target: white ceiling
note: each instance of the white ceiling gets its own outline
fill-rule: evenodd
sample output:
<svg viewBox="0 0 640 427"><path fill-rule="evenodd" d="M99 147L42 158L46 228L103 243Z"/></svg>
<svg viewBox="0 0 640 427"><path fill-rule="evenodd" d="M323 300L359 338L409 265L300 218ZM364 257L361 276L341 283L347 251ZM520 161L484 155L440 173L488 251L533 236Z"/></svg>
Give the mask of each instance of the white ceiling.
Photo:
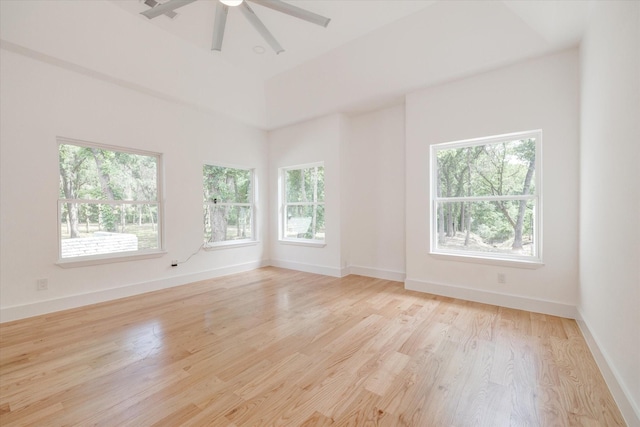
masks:
<svg viewBox="0 0 640 427"><path fill-rule="evenodd" d="M123 9L135 14L148 25L155 25L197 46L209 55L219 55L221 59L241 68L258 74L261 78L266 79L296 66L381 27L429 6L435 0L287 0L287 2L332 19L327 28L310 23L250 2L250 6L286 51L277 55L236 8L230 7L225 30L222 52L211 52L216 0L200 0L176 9L177 15L173 20L164 15L150 20L139 14L150 8L141 0L110 0ZM257 54L253 52L254 45L265 47L265 54Z"/></svg>
<svg viewBox="0 0 640 427"><path fill-rule="evenodd" d="M586 26L593 0L285 0L332 19L329 26L324 28L251 3L253 9L286 50L277 56L237 10L230 10L222 52L210 51L216 0L200 0L178 9L179 15L173 20L163 16L150 20L139 14L148 7L140 0L0 0L0 47L78 72L202 110L217 112L261 129L272 129L331 113L350 113L371 110L402 101L404 95L413 91L578 45ZM252 51L255 45L265 46L266 52L259 56Z"/></svg>
<svg viewBox="0 0 640 427"><path fill-rule="evenodd" d="M200 0L178 9L179 15L174 19L163 16L149 20L139 13L149 8L140 0L112 0L120 7L136 15L143 25L156 26L198 47L203 53L256 76L265 82L267 128L275 128L324 114L367 110L398 102L405 92L573 46L579 42L587 22L590 2L570 0L543 1L537 0L481 0L471 1L447 0L286 0L293 4L331 18L329 26L324 28L251 3L252 8L286 50L277 56L249 24L239 10L230 9L221 53L210 51L216 0ZM265 46L265 54L253 53L253 46Z"/></svg>
<svg viewBox="0 0 640 427"><path fill-rule="evenodd" d="M441 0L398 20L338 47L326 53L270 78L265 85L267 122L272 126L281 126L336 112L359 112L371 110L402 101L404 95L424 87L432 86L565 49L578 44L587 25L590 2L574 1L479 1Z"/></svg>
<svg viewBox="0 0 640 427"><path fill-rule="evenodd" d="M434 5L437 0L285 0L289 3L330 18L330 24L324 28L253 3L249 4L286 51L277 56L239 11L230 6L225 32L222 53L211 51L215 9L218 0L200 0L177 9L178 14L173 20L164 15L150 20L139 13L150 8L141 0L110 0L123 9L139 16L140 20L160 28L197 46L209 55L219 55L222 60L267 79L326 53L355 39L382 28L400 19ZM586 22L587 1L569 0L517 0L497 1L485 0L485 2L502 3L550 43L560 47L577 43ZM253 49L257 45L265 48L264 54L256 54ZM457 0L438 0L452 2Z"/></svg>

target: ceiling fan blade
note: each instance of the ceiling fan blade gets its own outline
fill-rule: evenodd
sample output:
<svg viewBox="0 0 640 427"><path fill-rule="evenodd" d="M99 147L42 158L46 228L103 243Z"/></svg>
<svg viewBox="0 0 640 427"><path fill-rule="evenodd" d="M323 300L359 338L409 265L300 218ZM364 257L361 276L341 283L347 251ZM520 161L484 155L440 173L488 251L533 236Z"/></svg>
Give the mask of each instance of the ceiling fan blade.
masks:
<svg viewBox="0 0 640 427"><path fill-rule="evenodd" d="M142 12L140 13L150 19L151 19L164 14L168 12L172 12L176 9L196 1L197 0L170 0L167 2L156 6L151 9Z"/></svg>
<svg viewBox="0 0 640 427"><path fill-rule="evenodd" d="M150 7L151 8L155 7L159 3L155 0L144 0L144 4ZM172 19L174 19L177 15L177 13L173 11L168 11L170 12L166 12L164 15Z"/></svg>
<svg viewBox="0 0 640 427"><path fill-rule="evenodd" d="M285 51L278 42L262 22L255 14L247 2L243 2L239 7L242 12L247 19L254 27L277 54Z"/></svg>
<svg viewBox="0 0 640 427"><path fill-rule="evenodd" d="M315 13L282 1L280 0L249 0L255 3L289 15L324 27L328 26L330 19Z"/></svg>
<svg viewBox="0 0 640 427"><path fill-rule="evenodd" d="M216 6L212 47L212 50L221 51L222 44L224 35L227 17L228 11L228 6L218 2Z"/></svg>

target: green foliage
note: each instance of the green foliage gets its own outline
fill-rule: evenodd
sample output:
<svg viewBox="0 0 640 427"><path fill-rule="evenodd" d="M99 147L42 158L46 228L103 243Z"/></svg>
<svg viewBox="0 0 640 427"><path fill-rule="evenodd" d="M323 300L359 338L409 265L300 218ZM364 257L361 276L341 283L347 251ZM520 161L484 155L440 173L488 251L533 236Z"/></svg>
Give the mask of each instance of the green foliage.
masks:
<svg viewBox="0 0 640 427"><path fill-rule="evenodd" d="M103 227L107 231L113 232L117 231L116 226L118 219L112 205L99 205L99 209L102 220Z"/></svg>
<svg viewBox="0 0 640 427"><path fill-rule="evenodd" d="M203 170L204 228L205 242L218 242L231 240L251 238L252 225L252 210L250 206L252 202L252 170L240 169L209 165L204 165Z"/></svg>
<svg viewBox="0 0 640 427"><path fill-rule="evenodd" d="M286 170L284 175L285 185L286 213L285 236L294 238L317 239L324 239L325 213L323 204L325 197L325 185L324 180L325 172L323 166L314 166L307 168Z"/></svg>
<svg viewBox="0 0 640 427"><path fill-rule="evenodd" d="M308 168L287 170L285 174L286 198L286 202L324 202L325 193L324 176L324 167L318 166Z"/></svg>
<svg viewBox="0 0 640 427"><path fill-rule="evenodd" d="M454 148L445 148L437 151L437 167L438 173L436 185L437 196L444 198L512 196L535 194L535 164L536 142L534 138ZM533 217L534 207L532 201L522 203L518 200L476 200L464 202L440 202L437 208L437 224L440 244L446 244L447 240L455 238L459 232L472 232L481 239L483 244L490 246L513 240L516 247L519 243L515 241L533 233ZM467 235L465 246L470 243Z"/></svg>
<svg viewBox="0 0 640 427"><path fill-rule="evenodd" d="M59 149L60 169L61 175L60 194L61 198L71 198L93 200L104 200L155 201L157 197L157 157L67 144L61 144ZM63 177L69 178L72 183L74 197L70 197L64 192Z"/></svg>
<svg viewBox="0 0 640 427"><path fill-rule="evenodd" d="M67 199L62 208L62 221L70 223L72 230L71 237L77 237L78 223L86 223L89 229L89 223L98 223L98 230L124 232L128 223L151 224L154 229L157 221L157 157L65 143L59 145L60 199ZM101 201L150 202L138 205L129 203L117 204L99 203Z"/></svg>
<svg viewBox="0 0 640 427"><path fill-rule="evenodd" d="M515 195L522 194L523 184L530 162L535 161L535 139L526 139L492 144L439 150L437 154L437 160L439 175L439 185L442 190L440 196L449 197L499 195Z"/></svg>
<svg viewBox="0 0 640 427"><path fill-rule="evenodd" d="M219 203L250 203L251 191L251 170L229 168L218 166L206 165L203 167L204 191L204 202L213 202L215 200Z"/></svg>

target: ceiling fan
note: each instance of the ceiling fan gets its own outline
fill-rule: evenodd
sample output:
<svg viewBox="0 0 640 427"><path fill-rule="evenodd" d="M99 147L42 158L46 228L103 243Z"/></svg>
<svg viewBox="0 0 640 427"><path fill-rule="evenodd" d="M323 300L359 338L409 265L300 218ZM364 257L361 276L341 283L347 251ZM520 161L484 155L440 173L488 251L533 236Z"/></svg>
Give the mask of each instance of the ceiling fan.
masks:
<svg viewBox="0 0 640 427"><path fill-rule="evenodd" d="M227 16L230 7L238 7L245 17L272 48L278 54L285 51L282 47L258 17L248 3L248 1L315 24L325 27L327 27L331 19L279 0L218 0L216 6L213 37L212 50L221 51ZM140 13L148 18L152 19L161 15L166 15L173 19L176 15L175 10L197 0L170 0L164 3L160 3L156 0L145 0L144 3L152 8Z"/></svg>

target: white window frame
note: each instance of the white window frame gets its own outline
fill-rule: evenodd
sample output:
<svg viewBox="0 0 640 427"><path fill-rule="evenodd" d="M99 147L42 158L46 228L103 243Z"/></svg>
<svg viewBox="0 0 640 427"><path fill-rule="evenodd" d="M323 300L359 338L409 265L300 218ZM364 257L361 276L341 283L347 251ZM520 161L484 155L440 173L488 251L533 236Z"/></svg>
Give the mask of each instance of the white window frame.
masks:
<svg viewBox="0 0 640 427"><path fill-rule="evenodd" d="M280 208L279 217L279 239L281 243L317 247L325 247L326 237L322 239L312 239L293 237L287 237L286 232L287 220L286 216L288 211L287 206L311 206L315 205L325 207L325 231L326 229L326 201L318 202L287 202L286 186L287 172L294 170L300 170L321 167L325 170L325 179L326 177L326 170L324 162L316 162L312 163L279 168L279 204ZM326 180L325 182L325 193L326 191Z"/></svg>
<svg viewBox="0 0 640 427"><path fill-rule="evenodd" d="M477 262L510 266L520 266L526 268L536 268L543 265L542 251L543 247L542 216L543 209L542 198L542 130L536 130L527 131L430 145L431 186L430 191L430 254L444 259ZM438 175L437 154L439 150L479 146L530 138L535 138L535 172L534 176L535 188L535 194L523 195L491 196L450 197L438 197L437 192ZM489 252L459 251L448 249L438 248L437 243L438 236L437 207L439 202L463 202L486 201L497 201L499 200L534 200L533 237L535 247L533 256Z"/></svg>
<svg viewBox="0 0 640 427"><path fill-rule="evenodd" d="M219 206L245 207L249 207L251 212L251 238L245 239L228 240L217 242L210 242L204 241L203 247L207 250L253 245L258 244L257 233L257 206L256 202L257 196L257 185L255 168L232 165L217 162L215 163L203 163L203 175L205 166L221 167L227 169L234 169L238 170L249 171L251 183L250 184L249 203L222 202L216 203L205 201L203 207L212 205ZM204 208L203 213L204 216Z"/></svg>
<svg viewBox="0 0 640 427"><path fill-rule="evenodd" d="M57 211L58 259L56 265L65 268L86 266L161 257L165 254L164 223L163 154L154 152L91 142L61 137L57 137L57 160L59 164L59 151L61 145L71 145L152 157L156 157L156 200L139 200L135 201L127 200L76 199L68 199L58 196ZM103 254L62 258L62 233L61 229L62 217L62 208L64 203L95 204L119 206L126 205L144 205L149 204L157 206L157 215L158 247L153 249L147 249L132 251L115 252Z"/></svg>

